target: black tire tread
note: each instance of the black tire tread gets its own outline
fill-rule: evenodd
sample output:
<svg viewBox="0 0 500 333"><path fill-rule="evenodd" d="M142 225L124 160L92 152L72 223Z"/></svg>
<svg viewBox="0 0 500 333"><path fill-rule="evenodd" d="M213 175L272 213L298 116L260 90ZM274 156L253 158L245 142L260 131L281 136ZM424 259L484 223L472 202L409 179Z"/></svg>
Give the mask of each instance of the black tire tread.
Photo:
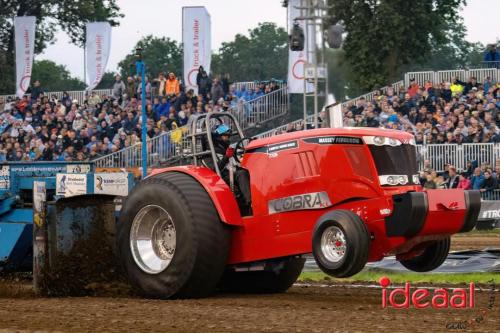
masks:
<svg viewBox="0 0 500 333"><path fill-rule="evenodd" d="M333 220L327 220L317 225L313 232L313 254L320 269L327 274L340 278L347 277L354 275L363 269L368 260L370 244L371 241L369 231L365 223L361 220L359 216L352 212L347 210L335 210ZM347 260L338 268L332 269L322 265L319 255L314 251L315 245L321 237L316 231L322 229L322 223L334 222L343 229L345 236L351 238L350 243L354 244L352 248L356 251L352 260Z"/></svg>
<svg viewBox="0 0 500 333"><path fill-rule="evenodd" d="M450 250L451 240L450 236L446 238L435 242L426 247L422 254L413 258L405 260L401 260L400 263L405 267L410 270L417 272L426 272L431 271L441 266L446 259Z"/></svg>
<svg viewBox="0 0 500 333"><path fill-rule="evenodd" d="M147 186L160 186L167 189L180 201L183 213L187 214L188 220L193 222L189 226L191 233L192 249L188 249L189 255L184 260L185 266L184 274L177 277L177 286L170 287L174 292L162 290L162 286L167 280L163 274L167 272L158 273L155 279L149 278L147 282L143 282L139 289L137 283L133 283L143 296L151 298L193 298L206 297L214 291L217 283L222 275L229 252L230 240L230 230L220 220L217 212L207 192L192 176L178 172L167 172L150 177L144 180L135 187L127 199L133 196L135 191L140 191ZM130 229L122 227L123 223L118 225L118 242L127 242ZM122 205L125 209L128 200ZM127 253L122 253L120 257L124 257Z"/></svg>
<svg viewBox="0 0 500 333"><path fill-rule="evenodd" d="M225 292L251 294L261 294L281 293L285 292L294 284L301 273L305 263L305 258L299 257L293 257L285 259L284 266L279 272L271 271L261 271L239 272L235 272L231 270L226 271L223 276L219 285L220 290Z"/></svg>

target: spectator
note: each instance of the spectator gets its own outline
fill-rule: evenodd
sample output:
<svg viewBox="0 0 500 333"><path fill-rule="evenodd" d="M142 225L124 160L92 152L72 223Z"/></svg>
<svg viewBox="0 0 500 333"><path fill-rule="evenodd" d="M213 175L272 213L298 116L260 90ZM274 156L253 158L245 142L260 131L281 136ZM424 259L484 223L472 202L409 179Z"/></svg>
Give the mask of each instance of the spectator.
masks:
<svg viewBox="0 0 500 333"><path fill-rule="evenodd" d="M468 178L468 176L466 172L462 172L459 177L459 180L457 188L459 189L470 190L472 187L471 182Z"/></svg>
<svg viewBox="0 0 500 333"><path fill-rule="evenodd" d="M431 174L429 174L426 176L426 180L423 186L424 189L435 189L437 188L436 183L435 183Z"/></svg>
<svg viewBox="0 0 500 333"><path fill-rule="evenodd" d="M126 91L126 87L119 74L118 73L115 77L115 81L112 88L112 95L113 99L118 100L120 104L121 102L121 100Z"/></svg>
<svg viewBox="0 0 500 333"><path fill-rule="evenodd" d="M203 68L204 67L200 66L199 71L196 78L197 82L198 90L199 95L203 96L205 98L208 92L210 92L211 88L211 83L207 73Z"/></svg>
<svg viewBox="0 0 500 333"><path fill-rule="evenodd" d="M165 78L164 73L160 72L158 78L153 81L158 85L158 95L160 98L166 95L167 95L166 88L167 79Z"/></svg>
<svg viewBox="0 0 500 333"><path fill-rule="evenodd" d="M496 49L496 45L494 44L490 44L487 50L484 55L484 61L490 63L486 64L490 67L499 68L500 62L500 54Z"/></svg>
<svg viewBox="0 0 500 333"><path fill-rule="evenodd" d="M482 173L481 168L477 167L474 170L473 176L471 178L471 183L472 189L476 190L480 190L482 187L485 180L485 178Z"/></svg>
<svg viewBox="0 0 500 333"><path fill-rule="evenodd" d="M224 97L224 92L222 86L219 81L218 79L214 79L210 93L211 97L212 95L212 100L214 103L218 101L219 99ZM246 100L250 100L254 98L250 98Z"/></svg>
<svg viewBox="0 0 500 333"><path fill-rule="evenodd" d="M44 94L42 87L41 89L41 84L39 80L36 80L34 83L33 87L31 89L31 99L32 101L37 100L40 96Z"/></svg>
<svg viewBox="0 0 500 333"><path fill-rule="evenodd" d="M449 166L448 169L448 173L447 186L445 187L452 189L457 188L459 183L459 176L455 167L453 166Z"/></svg>
<svg viewBox="0 0 500 333"><path fill-rule="evenodd" d="M170 72L168 76L168 79L166 83L166 94L170 96L179 94L180 90L180 84L174 73Z"/></svg>
<svg viewBox="0 0 500 333"><path fill-rule="evenodd" d="M486 199L490 197L493 190L497 188L497 183L496 178L492 177L491 172L490 170L486 170L484 173L484 180L481 186L480 187L480 191L485 194Z"/></svg>

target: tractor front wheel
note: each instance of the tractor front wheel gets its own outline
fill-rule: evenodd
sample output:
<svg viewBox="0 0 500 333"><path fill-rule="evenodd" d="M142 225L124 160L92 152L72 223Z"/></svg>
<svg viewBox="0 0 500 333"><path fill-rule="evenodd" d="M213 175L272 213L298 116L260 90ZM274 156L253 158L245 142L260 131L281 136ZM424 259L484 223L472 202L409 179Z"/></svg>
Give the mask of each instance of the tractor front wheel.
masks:
<svg viewBox="0 0 500 333"><path fill-rule="evenodd" d="M364 222L355 214L350 211L344 210L337 210L328 214L326 218L317 223L314 229L312 242L313 254L317 264L321 270L327 274L338 278L351 276L362 270L367 262L369 253L370 241L370 236L367 228Z"/></svg>
<svg viewBox="0 0 500 333"><path fill-rule="evenodd" d="M230 241L230 231L220 220L217 212L209 196L201 185L191 176L175 172L169 172L147 178L135 187L124 203L117 228L117 237L120 259L131 284L143 296L151 298L194 298L208 296L215 288L224 270L229 251Z"/></svg>
<svg viewBox="0 0 500 333"><path fill-rule="evenodd" d="M407 260L401 260L400 263L405 267L410 270L417 272L426 272L431 271L441 266L446 259L448 255L450 247L451 241L450 237L446 237L446 238L435 242L426 247L422 254Z"/></svg>

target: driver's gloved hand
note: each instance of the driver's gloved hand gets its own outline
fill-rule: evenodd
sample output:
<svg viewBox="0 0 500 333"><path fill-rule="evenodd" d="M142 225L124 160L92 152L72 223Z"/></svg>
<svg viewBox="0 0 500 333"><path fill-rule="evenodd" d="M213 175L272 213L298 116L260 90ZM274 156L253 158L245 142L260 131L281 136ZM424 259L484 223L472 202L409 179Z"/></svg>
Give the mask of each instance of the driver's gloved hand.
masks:
<svg viewBox="0 0 500 333"><path fill-rule="evenodd" d="M227 148L225 155L225 157L230 158L234 156L234 148L232 147L228 147L230 148Z"/></svg>

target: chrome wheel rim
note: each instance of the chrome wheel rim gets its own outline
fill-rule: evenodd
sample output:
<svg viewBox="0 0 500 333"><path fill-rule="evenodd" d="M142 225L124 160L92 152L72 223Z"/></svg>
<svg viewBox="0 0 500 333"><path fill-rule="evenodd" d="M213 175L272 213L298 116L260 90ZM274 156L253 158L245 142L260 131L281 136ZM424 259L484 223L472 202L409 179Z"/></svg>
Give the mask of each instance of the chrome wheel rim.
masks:
<svg viewBox="0 0 500 333"><path fill-rule="evenodd" d="M321 241L321 250L325 258L331 262L337 262L341 261L344 257L346 252L346 243L345 236L342 230L338 227L334 226L330 226L325 229L322 234Z"/></svg>
<svg viewBox="0 0 500 333"><path fill-rule="evenodd" d="M175 253L176 243L176 233L175 226L171 217L166 210L159 206L155 205L147 205L139 210L133 220L130 235L130 246L133 257L137 265L145 272L151 274L157 274L165 270L169 265L172 260Z"/></svg>

